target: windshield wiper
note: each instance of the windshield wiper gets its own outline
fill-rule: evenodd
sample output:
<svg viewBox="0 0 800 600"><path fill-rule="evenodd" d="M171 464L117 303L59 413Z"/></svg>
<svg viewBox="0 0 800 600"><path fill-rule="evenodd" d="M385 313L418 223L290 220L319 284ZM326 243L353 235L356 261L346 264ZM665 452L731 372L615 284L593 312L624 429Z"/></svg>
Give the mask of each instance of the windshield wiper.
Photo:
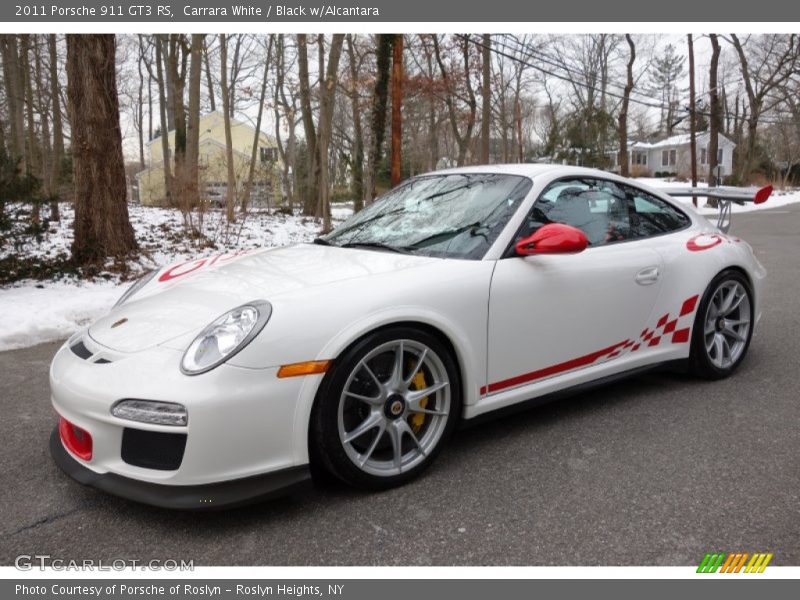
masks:
<svg viewBox="0 0 800 600"><path fill-rule="evenodd" d="M313 243L317 245L328 246L335 246L335 244L333 244L329 241L323 238L319 237L318 237L313 240Z"/></svg>
<svg viewBox="0 0 800 600"><path fill-rule="evenodd" d="M344 248L361 248L382 250L404 254L409 254L411 253L407 248L397 247L379 242L350 242L340 245Z"/></svg>
<svg viewBox="0 0 800 600"><path fill-rule="evenodd" d="M418 248L424 244L433 240L440 241L457 236L465 232L470 231L472 236L479 235L484 235L486 234L477 233L482 226L481 222L476 222L471 224L456 228L441 231L427 236L409 245L408 248ZM441 240L437 239L439 238L444 238Z"/></svg>

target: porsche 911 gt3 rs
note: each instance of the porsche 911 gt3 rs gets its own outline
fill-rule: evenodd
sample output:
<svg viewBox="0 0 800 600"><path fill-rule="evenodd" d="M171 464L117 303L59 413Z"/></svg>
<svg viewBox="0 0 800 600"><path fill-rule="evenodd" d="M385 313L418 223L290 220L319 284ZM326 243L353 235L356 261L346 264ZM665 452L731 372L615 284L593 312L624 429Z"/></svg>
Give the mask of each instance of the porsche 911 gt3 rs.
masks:
<svg viewBox="0 0 800 600"><path fill-rule="evenodd" d="M458 422L663 364L679 360L698 376L714 379L731 375L743 360L761 312L764 270L748 244L727 232L729 211L716 226L670 195L605 172L552 165L508 165L447 170L411 178L313 244L210 256L157 269L134 284L107 315L70 338L56 354L50 372L53 405L60 418L50 442L56 462L76 480L145 503L176 508L219 508L262 499L308 481L312 466L361 488L381 489L409 481L431 464ZM769 192L716 189L671 192L715 196L726 208L730 202L762 201Z"/></svg>

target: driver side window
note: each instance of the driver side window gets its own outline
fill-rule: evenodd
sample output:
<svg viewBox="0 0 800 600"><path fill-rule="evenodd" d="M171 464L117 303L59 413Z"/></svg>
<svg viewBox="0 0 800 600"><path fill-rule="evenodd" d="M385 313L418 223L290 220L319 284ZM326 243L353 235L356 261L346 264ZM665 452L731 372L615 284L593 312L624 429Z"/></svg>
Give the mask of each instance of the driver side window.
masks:
<svg viewBox="0 0 800 600"><path fill-rule="evenodd" d="M625 192L615 183L608 181L584 178L576 178L552 182L536 201L526 221L520 238L530 235L543 225L551 223L567 224L582 230L587 236L591 247L631 239L631 230Z"/></svg>

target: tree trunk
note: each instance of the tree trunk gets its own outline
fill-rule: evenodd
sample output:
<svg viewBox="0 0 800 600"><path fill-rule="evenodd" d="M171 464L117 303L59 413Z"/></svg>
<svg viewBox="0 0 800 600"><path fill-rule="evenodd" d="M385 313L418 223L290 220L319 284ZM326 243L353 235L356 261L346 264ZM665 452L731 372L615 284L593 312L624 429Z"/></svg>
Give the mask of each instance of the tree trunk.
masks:
<svg viewBox="0 0 800 600"><path fill-rule="evenodd" d="M327 62L327 69L320 99L320 110L317 141L319 172L319 199L318 210L323 221L323 232L328 232L331 228L330 199L329 155L328 151L332 135L332 122L336 87L338 76L338 69L344 38L344 34L333 34Z"/></svg>
<svg viewBox="0 0 800 600"><path fill-rule="evenodd" d="M20 168L24 173L26 169L25 160L24 105L24 82L20 67L19 47L16 35L1 35L0 39L2 44L3 71L10 125L10 154L14 160L20 161Z"/></svg>
<svg viewBox="0 0 800 600"><path fill-rule="evenodd" d="M182 211L185 222L189 225L192 206L191 198L187 185L186 159L187 134L186 129L187 125L184 99L185 85L185 67L188 54L185 50L183 34L170 34L169 41L166 45L168 51L166 56L167 80L170 92L167 97L172 101L171 110L173 116L174 136L174 177L173 181L174 193L173 201L177 201L178 208Z"/></svg>
<svg viewBox="0 0 800 600"><path fill-rule="evenodd" d="M144 170L146 166L145 160L144 143L145 132L144 131L144 73L142 70L143 57L140 45L140 51L137 62L137 72L139 80L138 85L138 100L137 105L134 109L136 112L136 118L138 122L138 132L139 170Z"/></svg>
<svg viewBox="0 0 800 600"><path fill-rule="evenodd" d="M61 88L58 76L58 62L56 38L55 34L49 34L48 39L50 94L53 128L52 163L53 164L51 174L52 178L51 187L57 198L51 205L51 213L50 217L52 221L60 221L58 199L63 173L64 141L61 108L59 97Z"/></svg>
<svg viewBox="0 0 800 600"><path fill-rule="evenodd" d="M258 158L258 152L261 133L261 127L263 114L263 110L266 98L266 92L268 76L272 60L272 52L274 35L269 36L266 58L263 71L254 137L251 151L251 155L247 181L246 182L241 203L241 211L245 213L251 198L256 166Z"/></svg>
<svg viewBox="0 0 800 600"><path fill-rule="evenodd" d="M388 91L390 75L393 35L389 34L378 34L376 45L376 78L372 101L371 120L371 138L365 184L366 197L365 204L370 204L376 195L377 183L377 175L381 159L386 123L386 109L388 101Z"/></svg>
<svg viewBox="0 0 800 600"><path fill-rule="evenodd" d="M190 50L189 101L186 133L185 174L184 186L189 210L200 205L199 174L200 98L202 65L203 59L202 53L204 34L192 34ZM191 214L189 214L189 225L192 226Z"/></svg>
<svg viewBox="0 0 800 600"><path fill-rule="evenodd" d="M620 174L624 177L630 176L628 145L628 113L630 96L634 86L633 68L636 56L636 51L634 42L630 34L624 34L629 48L629 58L626 67L626 83L623 92L623 98L618 118L619 138L619 156Z"/></svg>
<svg viewBox="0 0 800 600"><path fill-rule="evenodd" d="M354 212L360 211L363 207L364 183L364 164L363 134L361 123L361 110L359 101L358 72L358 66L355 51L355 46L352 34L347 34L347 40L350 80L350 91L351 111L354 131L353 138L353 145L351 161L352 171L352 192L354 199Z"/></svg>
<svg viewBox="0 0 800 600"><path fill-rule="evenodd" d="M720 115L719 96L717 88L718 82L718 65L721 51L717 35L715 34L710 34L710 38L712 46L712 54L710 63L709 82L709 105L710 110L709 125L709 139L706 153L709 167L708 185L712 187L718 185L716 174L717 170L717 161L720 121ZM709 204L716 206L716 200L709 197Z"/></svg>
<svg viewBox="0 0 800 600"><path fill-rule="evenodd" d="M403 91L403 34L397 34L394 39L392 67L392 98L391 121L391 187L397 186L401 182L402 160L402 113Z"/></svg>
<svg viewBox="0 0 800 600"><path fill-rule="evenodd" d="M489 156L490 152L490 126L491 108L490 104L491 96L491 89L490 85L491 73L491 34L483 34L482 53L482 110L481 133L481 164L488 164L490 160Z"/></svg>
<svg viewBox="0 0 800 600"><path fill-rule="evenodd" d="M70 113L75 193L74 241L71 248L73 260L79 264L102 264L108 256L123 258L138 248L129 219L126 197L126 187L115 68L115 39L113 35L67 35L67 57L68 97Z"/></svg>
<svg viewBox="0 0 800 600"><path fill-rule="evenodd" d="M220 80L223 109L224 125L226 144L227 179L226 198L226 216L229 223L235 220L235 210L236 182L233 160L233 154L230 109L229 105L230 97L228 86L227 67L227 41L226 34L220 34L219 38L220 43L221 76Z"/></svg>
<svg viewBox="0 0 800 600"><path fill-rule="evenodd" d="M206 38L204 35L203 44L203 54L207 87L211 112L216 111L216 107L214 89L210 63L209 52Z"/></svg>
<svg viewBox="0 0 800 600"><path fill-rule="evenodd" d="M45 98L44 71L42 61L42 45L38 43L34 45L35 68L35 82L37 110L40 116L40 136L41 174L44 185L45 193L49 201L50 215L58 215L58 204L55 198L54 178L53 173L54 169L52 153L52 146L50 134L50 102Z"/></svg>
<svg viewBox="0 0 800 600"><path fill-rule="evenodd" d="M294 107L289 105L285 93L284 81L285 75L285 57L284 46L285 38L284 34L278 34L276 39L275 48L276 78L274 96L275 135L282 166L282 173L283 181L286 191L288 209L293 212L294 204L294 194L296 175L295 155L294 151L295 143L294 137L295 119ZM281 110L282 108L286 117L289 136L286 146L282 143L281 132Z"/></svg>
<svg viewBox="0 0 800 600"><path fill-rule="evenodd" d="M303 200L303 214L310 216L315 214L318 201L319 183L317 176L317 162L318 158L317 145L317 138L311 103L308 62L307 36L303 34L297 34L300 102L301 114L307 146L308 168L305 196Z"/></svg>
<svg viewBox="0 0 800 600"><path fill-rule="evenodd" d="M21 38L21 62L23 75L27 133L26 140L26 172L41 179L42 175L36 138L34 115L34 108L35 102L32 83L33 67L31 41L30 34L23 34ZM34 201L32 206L31 221L34 226L38 226L40 222L40 205L39 201Z"/></svg>
<svg viewBox="0 0 800 600"><path fill-rule="evenodd" d="M160 133L163 159L163 164L165 193L167 204L171 204L173 200L173 182L171 170L169 138L169 121L167 111L167 100L165 86L162 53L162 48L160 39L156 36L154 40L155 47L156 77L159 94Z"/></svg>

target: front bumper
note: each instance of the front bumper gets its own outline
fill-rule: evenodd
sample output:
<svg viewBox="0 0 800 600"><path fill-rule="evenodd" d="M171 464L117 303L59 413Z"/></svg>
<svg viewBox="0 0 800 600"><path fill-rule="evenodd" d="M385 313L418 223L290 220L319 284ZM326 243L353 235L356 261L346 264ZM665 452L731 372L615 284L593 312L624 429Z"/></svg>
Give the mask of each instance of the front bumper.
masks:
<svg viewBox="0 0 800 600"><path fill-rule="evenodd" d="M259 500L308 477L307 418L321 375L278 379L277 368L252 369L224 364L207 373L192 377L181 374L179 367L182 352L158 346L138 353L119 353L101 346L84 333L79 333L60 349L51 364L50 378L52 404L58 415L91 435L93 446L88 458L72 452L57 439L50 445L57 463L70 475L82 483L148 504L181 508L212 508ZM149 424L118 418L111 413L111 407L120 399L156 400L181 403L188 411L187 426ZM185 439L173 465L151 463L126 451L147 448L157 455L161 451L151 445L160 436L173 436ZM70 350L70 345L81 339L92 355L88 360ZM126 434L139 433L139 446L126 445Z"/></svg>
<svg viewBox="0 0 800 600"><path fill-rule="evenodd" d="M309 466L294 467L259 475L216 483L200 485L166 485L133 479L112 473L98 473L84 466L65 450L56 427L50 436L50 452L56 463L65 473L80 483L128 499L162 508L208 510L234 507L262 501L287 494L309 484L311 479Z"/></svg>

